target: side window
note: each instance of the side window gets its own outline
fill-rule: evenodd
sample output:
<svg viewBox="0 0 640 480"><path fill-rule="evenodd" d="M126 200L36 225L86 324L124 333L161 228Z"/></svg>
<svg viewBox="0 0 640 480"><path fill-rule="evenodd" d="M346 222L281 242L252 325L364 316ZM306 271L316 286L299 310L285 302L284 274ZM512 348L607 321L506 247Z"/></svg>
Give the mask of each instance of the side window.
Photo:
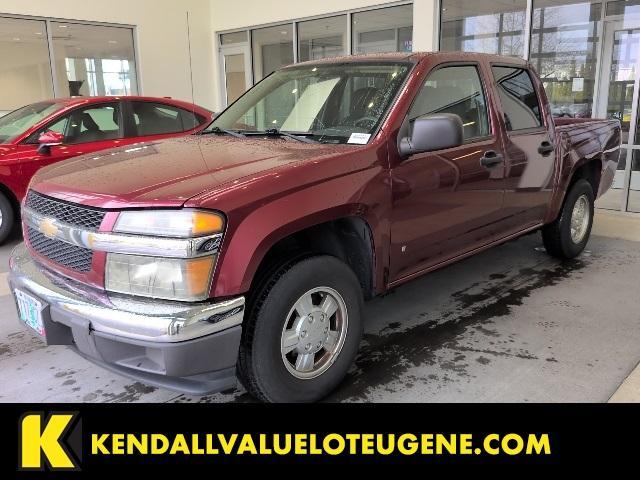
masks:
<svg viewBox="0 0 640 480"><path fill-rule="evenodd" d="M452 66L438 69L429 76L414 102L409 113L409 119L413 120L418 117L431 114L444 113L456 114L461 118L464 126L464 135L465 141L487 136L490 134L486 99L477 68L473 66Z"/></svg>
<svg viewBox="0 0 640 480"><path fill-rule="evenodd" d="M79 144L92 142L112 140L121 138L121 133L119 124L120 120L120 108L117 102L103 104L75 110L70 115L70 124L67 129L65 143L70 144Z"/></svg>
<svg viewBox="0 0 640 480"><path fill-rule="evenodd" d="M192 129L201 124L204 120L198 115L186 110L168 105L150 102L132 102L132 107L134 116L134 120L138 136L144 136L184 132Z"/></svg>
<svg viewBox="0 0 640 480"><path fill-rule="evenodd" d="M526 69L515 67L492 67L493 74L496 82L504 114L506 127L508 131L515 131L540 127L543 126L541 115L539 100L529 73Z"/></svg>
<svg viewBox="0 0 640 480"><path fill-rule="evenodd" d="M202 116L190 111L182 109L179 109L181 118L182 118L183 130L184 131L192 130L202 124L206 120Z"/></svg>
<svg viewBox="0 0 640 480"><path fill-rule="evenodd" d="M42 134L48 131L52 131L66 135L67 130L70 118L71 116L67 115L63 117L56 120L52 123L43 128L29 136L25 142L27 144L38 144L39 139Z"/></svg>

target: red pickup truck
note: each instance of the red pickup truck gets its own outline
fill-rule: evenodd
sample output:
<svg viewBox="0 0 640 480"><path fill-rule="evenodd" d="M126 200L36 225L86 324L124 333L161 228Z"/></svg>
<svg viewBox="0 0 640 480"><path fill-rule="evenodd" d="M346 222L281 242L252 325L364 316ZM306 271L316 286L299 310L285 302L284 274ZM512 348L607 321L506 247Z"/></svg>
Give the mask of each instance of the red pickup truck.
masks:
<svg viewBox="0 0 640 480"><path fill-rule="evenodd" d="M41 170L34 179L21 209L25 242L12 253L9 280L18 304L19 318L51 344L69 345L91 361L141 381L195 394L229 389L238 377L251 394L265 401L314 401L324 397L341 382L355 358L362 335L362 302L435 269L539 229L549 254L567 259L580 255L590 236L596 197L609 189L618 163L621 130L618 120L554 120L540 80L528 63L513 58L457 53L417 53L338 58L294 65L271 74L224 111L200 135L121 148L68 161Z"/></svg>

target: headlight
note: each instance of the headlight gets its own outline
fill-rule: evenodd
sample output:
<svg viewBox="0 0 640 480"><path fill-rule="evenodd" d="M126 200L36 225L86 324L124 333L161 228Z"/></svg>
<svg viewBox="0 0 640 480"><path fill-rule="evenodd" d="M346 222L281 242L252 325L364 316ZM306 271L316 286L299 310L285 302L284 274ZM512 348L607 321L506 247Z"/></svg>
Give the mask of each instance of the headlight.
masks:
<svg viewBox="0 0 640 480"><path fill-rule="evenodd" d="M193 210L169 210L143 211L125 211L120 214L114 228L114 232L154 236L181 238L188 238L204 236L222 232L224 228L224 218L220 215L212 212Z"/></svg>
<svg viewBox="0 0 640 480"><path fill-rule="evenodd" d="M197 301L204 300L208 297L211 279L217 255L211 255L203 257L187 259L172 259L116 254L107 254L105 285L106 290L113 292L168 300L185 301Z"/></svg>

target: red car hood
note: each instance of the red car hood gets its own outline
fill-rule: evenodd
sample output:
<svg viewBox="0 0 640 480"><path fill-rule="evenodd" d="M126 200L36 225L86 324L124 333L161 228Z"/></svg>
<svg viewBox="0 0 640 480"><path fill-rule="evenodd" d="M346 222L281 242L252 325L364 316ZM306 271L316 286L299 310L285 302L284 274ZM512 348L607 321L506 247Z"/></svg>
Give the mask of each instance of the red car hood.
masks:
<svg viewBox="0 0 640 480"><path fill-rule="evenodd" d="M35 177L31 187L35 190L60 199L95 207L114 209L136 207L180 207L189 199L199 194L212 191L221 186L230 182L282 167L292 163L315 159L335 153L345 146L300 143L283 139L246 139L209 135L184 137L152 143L143 143L83 156L42 169Z"/></svg>

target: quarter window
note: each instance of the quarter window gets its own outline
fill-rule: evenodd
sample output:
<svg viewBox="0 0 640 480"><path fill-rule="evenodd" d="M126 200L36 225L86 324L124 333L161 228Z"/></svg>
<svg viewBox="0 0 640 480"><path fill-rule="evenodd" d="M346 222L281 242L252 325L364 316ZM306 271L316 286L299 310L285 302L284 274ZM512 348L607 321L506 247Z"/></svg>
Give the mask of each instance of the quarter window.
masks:
<svg viewBox="0 0 640 480"><path fill-rule="evenodd" d="M457 114L461 119L464 126L464 135L465 141L490 135L486 99L476 66L452 66L438 69L429 76L417 97L410 111L409 116L411 122L420 116L443 113Z"/></svg>
<svg viewBox="0 0 640 480"><path fill-rule="evenodd" d="M508 131L515 131L541 127L543 125L541 116L539 100L529 73L526 69L515 67L492 67L493 73L497 86L504 114L506 127Z"/></svg>

